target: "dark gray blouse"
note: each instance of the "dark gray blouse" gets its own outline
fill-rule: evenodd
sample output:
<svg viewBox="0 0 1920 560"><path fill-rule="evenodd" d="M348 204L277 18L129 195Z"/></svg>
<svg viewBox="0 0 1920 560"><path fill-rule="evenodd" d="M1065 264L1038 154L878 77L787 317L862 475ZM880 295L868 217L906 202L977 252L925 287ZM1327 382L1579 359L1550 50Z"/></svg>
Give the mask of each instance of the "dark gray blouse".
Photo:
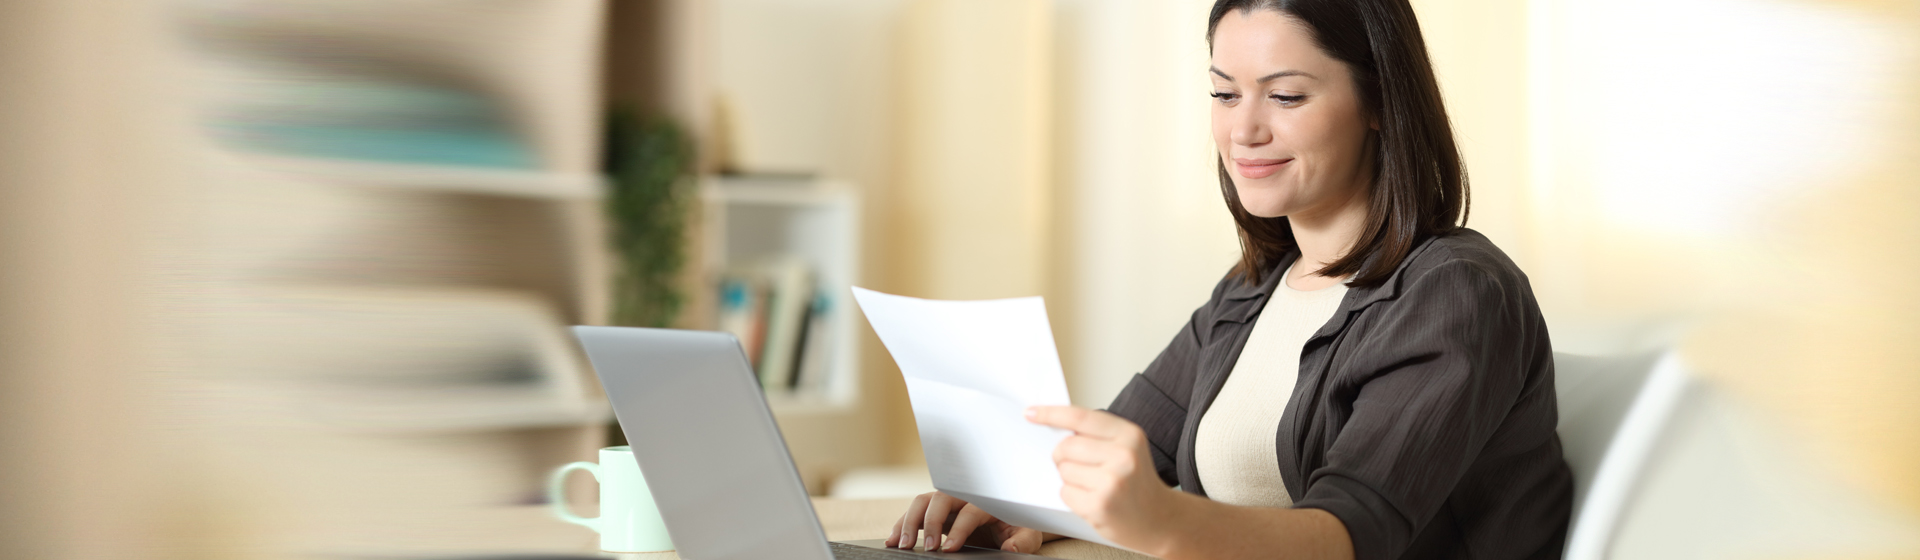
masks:
<svg viewBox="0 0 1920 560"><path fill-rule="evenodd" d="M1482 234L1463 228L1417 245L1383 286L1350 289L1331 319L1302 348L1299 377L1278 427L1277 455L1294 507L1327 510L1346 524L1357 559L1436 558L1536 559L1560 557L1571 511L1572 482L1555 430L1557 420L1552 355L1546 327L1525 275ZM1230 273L1164 351L1117 396L1108 410L1140 425L1148 436L1155 466L1163 481L1204 497L1192 448L1199 421L1222 387L1258 315L1297 253L1283 258L1261 285L1249 286Z"/></svg>

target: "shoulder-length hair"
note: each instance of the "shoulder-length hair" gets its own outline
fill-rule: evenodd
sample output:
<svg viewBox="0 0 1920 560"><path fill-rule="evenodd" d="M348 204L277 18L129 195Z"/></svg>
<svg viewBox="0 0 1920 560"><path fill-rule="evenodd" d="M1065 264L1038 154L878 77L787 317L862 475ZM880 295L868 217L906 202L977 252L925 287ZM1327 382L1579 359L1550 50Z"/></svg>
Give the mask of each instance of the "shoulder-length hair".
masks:
<svg viewBox="0 0 1920 560"><path fill-rule="evenodd" d="M1209 51L1219 22L1232 11L1276 10L1305 24L1322 52L1348 65L1365 111L1378 121L1379 129L1374 135L1374 179L1369 192L1370 208L1365 227L1350 252L1316 272L1329 276L1352 275L1351 285L1369 287L1384 283L1413 248L1425 238L1450 231L1466 222L1469 193L1468 181L1416 18L1407 0L1217 0L1210 13L1207 32ZM1234 270L1248 284L1258 284L1296 244L1287 217L1260 218L1245 211L1226 167L1216 159L1221 189L1241 235L1242 259Z"/></svg>

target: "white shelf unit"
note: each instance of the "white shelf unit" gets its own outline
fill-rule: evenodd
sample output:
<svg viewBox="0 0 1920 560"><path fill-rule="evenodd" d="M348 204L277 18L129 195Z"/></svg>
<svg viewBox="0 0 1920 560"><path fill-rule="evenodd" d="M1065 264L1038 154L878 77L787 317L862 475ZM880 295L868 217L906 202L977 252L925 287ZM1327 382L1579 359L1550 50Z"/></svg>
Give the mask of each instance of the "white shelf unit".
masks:
<svg viewBox="0 0 1920 560"><path fill-rule="evenodd" d="M370 542L355 536L387 526L456 531L475 513L540 501L547 473L568 461L594 460L612 413L565 326L605 323L610 272L599 166L604 0L184 0L170 4L184 50L201 64L201 101L211 114L221 103L246 102L253 71L283 82L288 67L322 83L332 75L433 84L485 98L533 161L531 168L493 167L264 153L202 137L220 184L205 209L208 254L218 261L221 311L209 318L212 391L234 395L231 421L252 425L260 454L235 459L265 472L282 472L288 488L268 488L261 499L292 533L276 544L298 554L334 554L344 542L370 549L413 550L406 542ZM573 503L593 504L592 485L575 481ZM498 552L457 547L424 551L439 554Z"/></svg>
<svg viewBox="0 0 1920 560"><path fill-rule="evenodd" d="M858 405L860 389L856 323L861 320L851 298L850 286L854 284L859 266L859 201L854 189L844 182L812 178L709 176L700 181L705 234L705 289L713 289L730 265L796 256L814 272L816 289L829 297L830 353L825 378L816 391L770 391L766 396L777 417L846 412Z"/></svg>

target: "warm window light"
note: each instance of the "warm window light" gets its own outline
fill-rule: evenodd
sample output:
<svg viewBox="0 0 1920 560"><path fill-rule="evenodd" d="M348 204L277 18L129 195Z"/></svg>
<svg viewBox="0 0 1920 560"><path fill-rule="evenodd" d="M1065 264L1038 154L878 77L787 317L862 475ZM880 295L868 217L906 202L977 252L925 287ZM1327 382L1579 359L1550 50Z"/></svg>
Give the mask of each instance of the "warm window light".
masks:
<svg viewBox="0 0 1920 560"><path fill-rule="evenodd" d="M1749 234L1764 221L1780 218L1778 205L1848 181L1888 143L1874 116L1889 109L1883 99L1902 53L1896 32L1844 7L1807 2L1710 0L1547 0L1533 3L1551 19L1535 32L1553 34L1536 40L1535 103L1544 105L1535 125L1535 147L1551 160L1591 178L1593 216L1609 226L1648 233L1716 237ZM1580 188L1550 181L1536 184L1536 189Z"/></svg>

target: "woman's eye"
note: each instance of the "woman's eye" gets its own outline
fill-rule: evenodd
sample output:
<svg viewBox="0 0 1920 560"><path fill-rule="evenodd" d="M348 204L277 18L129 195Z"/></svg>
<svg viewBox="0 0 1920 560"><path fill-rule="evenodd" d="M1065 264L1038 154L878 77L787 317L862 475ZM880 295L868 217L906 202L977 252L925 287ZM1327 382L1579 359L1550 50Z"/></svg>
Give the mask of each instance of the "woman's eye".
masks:
<svg viewBox="0 0 1920 560"><path fill-rule="evenodd" d="M1275 100L1284 106L1289 106L1297 104L1304 100L1305 96L1303 95L1287 95L1275 94L1270 96L1270 98Z"/></svg>
<svg viewBox="0 0 1920 560"><path fill-rule="evenodd" d="M1213 92L1208 95L1213 98L1222 103L1226 103L1234 101L1239 97L1238 94L1227 92Z"/></svg>

